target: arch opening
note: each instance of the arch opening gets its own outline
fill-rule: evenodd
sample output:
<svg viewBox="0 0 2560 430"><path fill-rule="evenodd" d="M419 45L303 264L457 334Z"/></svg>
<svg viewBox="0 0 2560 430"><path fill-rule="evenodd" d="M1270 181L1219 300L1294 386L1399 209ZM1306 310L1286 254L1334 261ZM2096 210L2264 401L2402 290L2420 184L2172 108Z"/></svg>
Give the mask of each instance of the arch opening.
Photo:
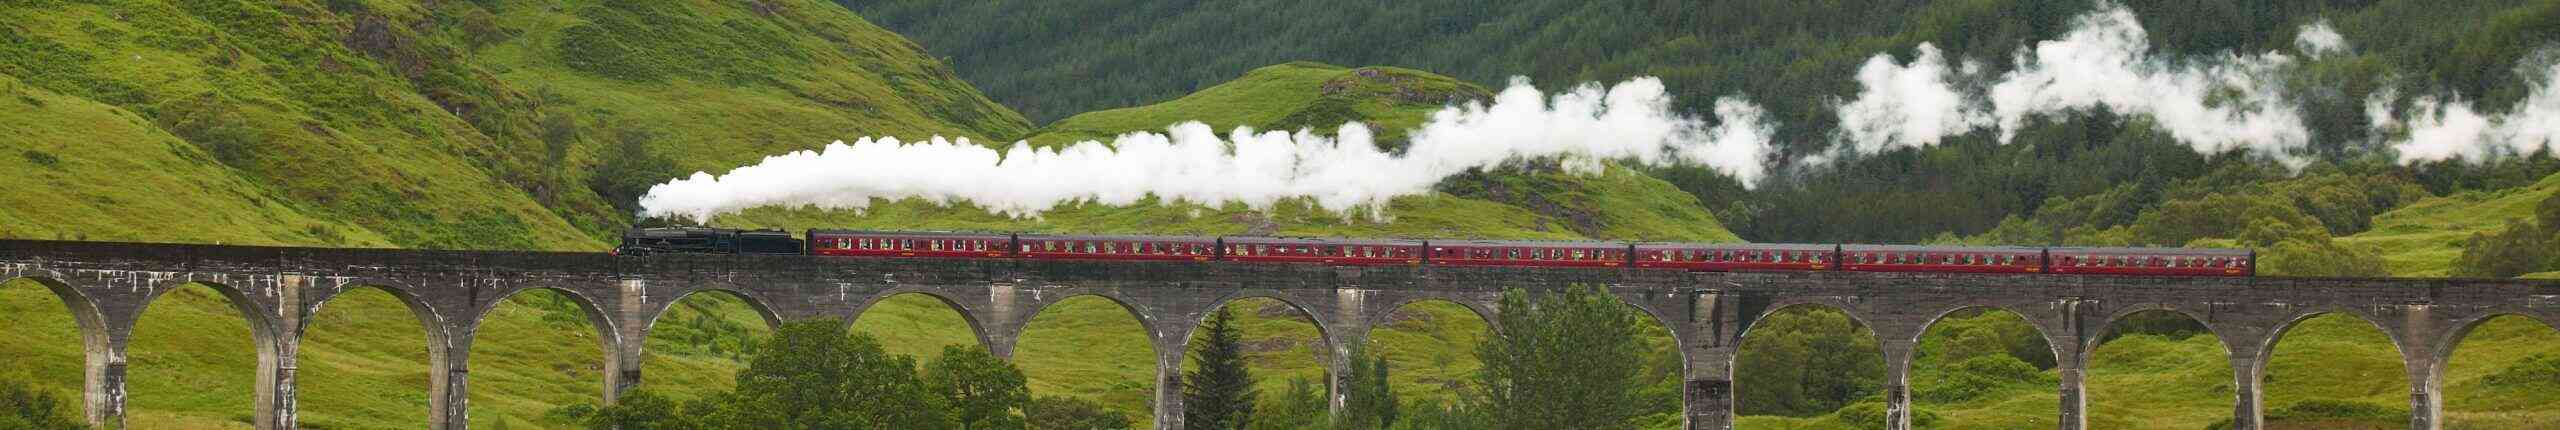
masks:
<svg viewBox="0 0 2560 430"><path fill-rule="evenodd" d="M2270 428L2404 428L2409 422L2410 380L2398 345L2374 323L2356 315L2336 311L2303 316L2277 329L2260 366L2264 423Z"/></svg>
<svg viewBox="0 0 2560 430"><path fill-rule="evenodd" d="M672 302L650 322L643 342L641 366L645 380L640 388L678 400L691 399L734 389L736 372L745 368L759 344L770 338L779 323L752 298L726 290L700 290L683 295Z"/></svg>
<svg viewBox="0 0 2560 430"><path fill-rule="evenodd" d="M2234 395L2229 353L2222 340L2200 321L2177 311L2150 309L2124 314L2113 319L2084 357L2085 418L2089 428L2202 428L2232 420Z"/></svg>
<svg viewBox="0 0 2560 430"><path fill-rule="evenodd" d="M0 367L0 384L23 386L50 396L58 402L57 416L78 422L83 415L82 400L86 381L87 345L95 341L95 317L80 315L89 308L84 300L58 283L34 278L0 280L0 323L11 329L0 331L0 361L12 364Z"/></svg>
<svg viewBox="0 0 2560 430"><path fill-rule="evenodd" d="M1285 300L1259 296L1229 299L1211 311L1203 313L1185 344L1182 366L1187 382L1200 370L1201 351L1210 343L1210 323L1221 311L1229 313L1245 366L1254 382L1253 389L1259 393L1252 419L1258 423L1269 423L1286 428L1308 428L1324 424L1329 410L1328 382L1331 362L1335 357L1324 327L1302 308Z"/></svg>
<svg viewBox="0 0 2560 430"><path fill-rule="evenodd" d="M390 426L424 426L428 421L429 379L440 333L430 328L433 320L416 302L391 289L377 286L363 286L346 289L326 299L303 319L298 353L297 404L298 422L310 428L356 428Z"/></svg>
<svg viewBox="0 0 2560 430"><path fill-rule="evenodd" d="M1819 304L1799 304L1780 307L1762 314L1743 328L1732 368L1736 411L1735 428L1881 428L1884 408L1882 401L1885 362L1875 333L1868 324L1840 308Z"/></svg>
<svg viewBox="0 0 2560 430"><path fill-rule="evenodd" d="M2471 322L2450 337L2452 349L2437 359L2444 415L2440 418L2445 428L2560 428L2560 411L2551 407L2553 393L2560 393L2560 330L2526 316L2503 314Z"/></svg>
<svg viewBox="0 0 2560 430"><path fill-rule="evenodd" d="M945 346L988 347L982 340L983 328L966 314L960 306L942 297L920 292L905 292L878 298L859 311L851 328L851 332L875 338L889 354L914 356L920 363L939 359Z"/></svg>
<svg viewBox="0 0 2560 430"><path fill-rule="evenodd" d="M565 406L603 403L602 385L609 346L599 311L592 302L569 291L546 288L533 288L518 291L496 302L478 317L471 345L468 415L472 427L498 426L501 420L510 428L548 428L567 424L544 421L548 411Z"/></svg>
<svg viewBox="0 0 2560 430"><path fill-rule="evenodd" d="M2055 426L2059 396L2053 349L2042 331L2016 312L1992 307L1970 307L1948 312L1930 323L1915 344L1916 350L1907 373L1915 426L1965 428L2030 428Z"/></svg>
<svg viewBox="0 0 2560 430"><path fill-rule="evenodd" d="M1491 323L1480 310L1452 301L1436 299L1423 299L1400 303L1380 319L1372 321L1364 349L1385 359L1390 369L1388 382L1397 399L1415 410L1403 411L1402 416L1419 421L1431 412L1429 407L1447 411L1463 396L1480 396L1482 392L1474 375L1483 365L1475 350L1476 346L1492 333Z"/></svg>
<svg viewBox="0 0 2560 430"><path fill-rule="evenodd" d="M265 360L272 359L272 339L262 334L261 319L248 309L240 292L219 284L188 283L156 292L141 308L126 349L127 367L126 424L131 428L212 428L243 427L254 421L258 371Z"/></svg>
<svg viewBox="0 0 2560 430"><path fill-rule="evenodd" d="M1153 401L1157 387L1156 355L1149 331L1134 308L1106 296L1086 294L1063 298L1042 308L1023 325L1011 360L1023 371L1032 397L1064 396L1084 399L1100 404L1104 410L1125 415L1136 429L1153 427Z"/></svg>

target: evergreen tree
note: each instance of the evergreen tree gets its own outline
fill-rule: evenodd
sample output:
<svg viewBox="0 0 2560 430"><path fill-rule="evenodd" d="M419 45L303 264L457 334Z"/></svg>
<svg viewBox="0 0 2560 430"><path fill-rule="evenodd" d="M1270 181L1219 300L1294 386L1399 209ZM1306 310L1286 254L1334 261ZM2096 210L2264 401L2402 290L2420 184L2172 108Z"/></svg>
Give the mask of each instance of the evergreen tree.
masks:
<svg viewBox="0 0 2560 430"><path fill-rule="evenodd" d="M1009 363L995 357L982 347L952 345L945 348L941 357L929 367L927 384L930 390L940 395L952 410L964 430L1000 429L1024 429L1026 424L1016 410L1024 407L1030 400L1023 373Z"/></svg>
<svg viewBox="0 0 2560 430"><path fill-rule="evenodd" d="M940 396L933 395L918 375L913 357L888 355L873 338L849 334L844 324L833 321L800 321L785 324L750 363L736 375L737 388L706 421L723 424L722 428L797 429L893 428L898 429L953 429L959 426Z"/></svg>
<svg viewBox="0 0 2560 430"><path fill-rule="evenodd" d="M1630 421L1643 413L1638 393L1646 348L1637 337L1638 324L1633 310L1598 288L1575 286L1560 292L1535 295L1514 289L1503 296L1494 334L1478 343L1477 353L1483 365L1476 378L1485 392L1485 408L1497 429L1613 429L1634 426Z"/></svg>
<svg viewBox="0 0 2560 430"><path fill-rule="evenodd" d="M1243 429L1250 425L1257 393L1253 389L1253 380L1246 366L1240 333L1233 323L1233 317L1229 307L1220 307L1211 317L1204 327L1203 339L1191 352L1196 369L1185 373L1183 384L1185 426L1194 429Z"/></svg>
<svg viewBox="0 0 2560 430"><path fill-rule="evenodd" d="M1382 355L1368 353L1365 348L1355 346L1352 352L1350 369L1345 372L1346 378L1343 383L1346 399L1344 410L1337 421L1337 430L1385 429L1392 427L1397 417L1399 405L1387 378L1389 364Z"/></svg>

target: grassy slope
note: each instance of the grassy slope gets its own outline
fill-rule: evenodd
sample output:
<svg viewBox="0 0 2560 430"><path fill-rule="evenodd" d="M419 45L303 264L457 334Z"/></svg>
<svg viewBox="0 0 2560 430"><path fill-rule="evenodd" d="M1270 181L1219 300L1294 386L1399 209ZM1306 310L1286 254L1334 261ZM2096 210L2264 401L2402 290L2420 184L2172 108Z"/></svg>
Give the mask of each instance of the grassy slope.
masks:
<svg viewBox="0 0 2560 430"><path fill-rule="evenodd" d="M94 240L224 241L447 248L595 250L628 218L587 185L591 169L623 154L606 149L623 135L649 135L648 145L683 169L726 168L772 152L814 147L834 138L861 134L1017 136L1031 128L1019 115L986 99L918 47L831 4L810 1L712 2L476 1L472 2L190 0L113 2L31 1L0 8L0 93L14 99L11 133L0 144L14 160L33 148L83 165L163 165L170 184L205 184L202 194L244 201L232 205L200 203L184 185L164 187L219 221L171 223L135 204L70 221L80 209L0 205L0 225L9 237L86 236ZM101 201L124 201L117 175L84 175L50 180ZM555 157L547 146L551 117L566 119L566 146ZM5 187L0 199L31 202L47 195L47 187ZM103 136L119 141L102 144L151 149L152 154L114 154L89 146ZM162 160L158 146L181 141L202 149L176 151L186 163ZM174 225L194 231L169 235L143 233ZM238 220L275 218L255 227Z"/></svg>
<svg viewBox="0 0 2560 430"><path fill-rule="evenodd" d="M2535 205L2560 189L2560 175L2553 175L2527 187L2483 192L2468 192L2449 196L2433 197L2375 216L2372 230L2338 239L2342 243L2375 247L2382 250L2391 272L2396 276L2444 277L2461 252L2463 243L2474 234L2498 229L2510 220L2531 218Z"/></svg>
<svg viewBox="0 0 2560 430"><path fill-rule="evenodd" d="M324 218L243 178L237 172L212 161L209 154L168 134L132 112L26 85L4 75L0 78L0 116L12 125L0 130L0 191L0 214L0 237L107 240L152 240L204 243L266 244L289 243L335 243L363 246L385 246L389 241L365 228Z"/></svg>

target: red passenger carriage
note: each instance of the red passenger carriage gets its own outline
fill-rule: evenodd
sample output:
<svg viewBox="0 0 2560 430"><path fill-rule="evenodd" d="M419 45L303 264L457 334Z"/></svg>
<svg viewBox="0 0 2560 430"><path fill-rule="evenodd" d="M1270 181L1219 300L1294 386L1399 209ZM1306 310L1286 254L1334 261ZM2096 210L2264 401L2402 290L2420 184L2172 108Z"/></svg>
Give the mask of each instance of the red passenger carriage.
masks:
<svg viewBox="0 0 2560 430"><path fill-rule="evenodd" d="M811 254L837 256L914 257L982 258L1010 256L1008 248L1012 242L1011 235L984 233L911 232L892 232L841 230L810 230L807 234L807 245Z"/></svg>
<svg viewBox="0 0 2560 430"><path fill-rule="evenodd" d="M1640 268L1670 268L1697 271L1813 271L1834 270L1833 260L1837 247L1833 245L1791 244L1699 244L1677 243L1646 243L1634 245L1635 258L1633 263Z"/></svg>
<svg viewBox="0 0 2560 430"><path fill-rule="evenodd" d="M1414 265L1422 263L1423 241L1245 237L1223 237L1223 259L1231 261L1310 263L1344 265Z"/></svg>
<svg viewBox="0 0 2560 430"><path fill-rule="evenodd" d="M2029 247L1967 247L1880 245L1840 245L1840 270L1849 271L1890 272L2015 273L2039 273L2044 270L2042 249Z"/></svg>
<svg viewBox="0 0 2560 430"><path fill-rule="evenodd" d="M1209 237L1177 236L1080 236L1058 235L1019 235L1016 239L1018 246L1018 255L1023 258L1046 259L1135 260L1144 261L1209 261L1217 256L1217 239Z"/></svg>
<svg viewBox="0 0 2560 430"><path fill-rule="evenodd" d="M2132 248L2048 248L2050 273L2065 274L2201 276L2254 276L2254 251L2242 249Z"/></svg>
<svg viewBox="0 0 2560 430"><path fill-rule="evenodd" d="M1620 267L1626 264L1631 248L1627 245L1603 242L1486 241L1430 241L1427 264L1454 266L1527 266L1550 267Z"/></svg>

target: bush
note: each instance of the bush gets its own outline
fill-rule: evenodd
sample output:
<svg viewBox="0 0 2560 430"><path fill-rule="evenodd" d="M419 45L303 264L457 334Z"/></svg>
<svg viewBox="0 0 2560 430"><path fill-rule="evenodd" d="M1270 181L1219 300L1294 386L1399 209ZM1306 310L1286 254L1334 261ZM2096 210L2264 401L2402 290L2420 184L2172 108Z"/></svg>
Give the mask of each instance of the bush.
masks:
<svg viewBox="0 0 2560 430"><path fill-rule="evenodd" d="M23 382L14 380L0 380L0 429L55 430L87 429L65 403L47 393L37 391Z"/></svg>
<svg viewBox="0 0 2560 430"><path fill-rule="evenodd" d="M2508 387L2545 390L2560 390L2560 358L2538 353L2485 377L2483 381L2485 386Z"/></svg>
<svg viewBox="0 0 2560 430"><path fill-rule="evenodd" d="M2501 229L2489 232L2476 233L2466 242L2462 253L2454 262L2453 274L2457 276L2505 278L2523 274L2560 269L2560 245L2560 193L2556 193L2536 206L2535 220L2511 220Z"/></svg>
<svg viewBox="0 0 2560 430"><path fill-rule="evenodd" d="M2288 419L2348 419L2404 422L2408 420L2408 411L2357 401L2330 399L2313 399L2301 401L2273 411L2266 416L2267 420Z"/></svg>
<svg viewBox="0 0 2560 430"><path fill-rule="evenodd" d="M1133 425L1131 419L1124 415L1103 409L1098 403L1078 398L1050 396L1036 398L1029 403L1026 412L1029 428L1033 430L1109 430L1128 429Z"/></svg>
<svg viewBox="0 0 2560 430"><path fill-rule="evenodd" d="M60 162L60 158L52 154L40 151L30 149L22 152L22 157L32 163L45 168L57 168Z"/></svg>

